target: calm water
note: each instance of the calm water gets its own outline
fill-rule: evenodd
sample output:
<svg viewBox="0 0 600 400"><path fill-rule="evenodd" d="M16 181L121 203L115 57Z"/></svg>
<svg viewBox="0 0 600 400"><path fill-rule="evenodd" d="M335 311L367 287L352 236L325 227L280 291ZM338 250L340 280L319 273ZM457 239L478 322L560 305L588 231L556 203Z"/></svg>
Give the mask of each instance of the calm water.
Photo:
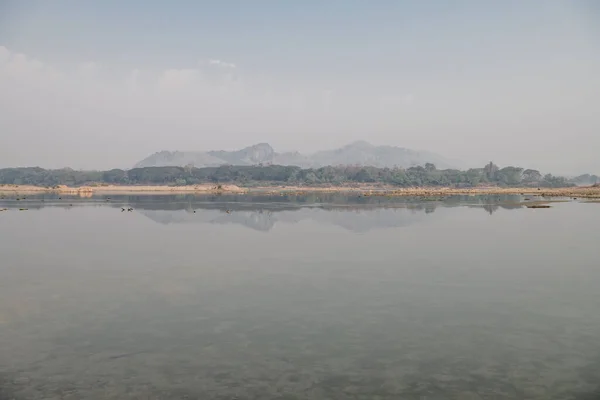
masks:
<svg viewBox="0 0 600 400"><path fill-rule="evenodd" d="M436 199L345 198L341 196L314 196L310 198L184 197L149 197L77 198L0 199L0 233L0 399L548 399L600 399L600 205L574 201L553 204L552 209L527 209L518 204L522 198L475 197Z"/></svg>

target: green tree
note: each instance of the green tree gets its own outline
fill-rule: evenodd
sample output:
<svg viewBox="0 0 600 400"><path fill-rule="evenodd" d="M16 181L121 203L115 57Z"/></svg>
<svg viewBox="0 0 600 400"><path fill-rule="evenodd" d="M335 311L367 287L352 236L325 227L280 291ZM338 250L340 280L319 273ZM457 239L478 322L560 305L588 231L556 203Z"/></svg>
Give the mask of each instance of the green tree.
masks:
<svg viewBox="0 0 600 400"><path fill-rule="evenodd" d="M511 186L515 186L520 184L522 179L523 168L509 166L498 170L496 173L496 177L499 183Z"/></svg>
<svg viewBox="0 0 600 400"><path fill-rule="evenodd" d="M539 171L532 169L527 169L523 171L522 178L523 183L530 184L536 184L543 180L542 174Z"/></svg>
<svg viewBox="0 0 600 400"><path fill-rule="evenodd" d="M497 173L499 169L500 168L491 162L484 167L484 171L486 176L489 181L495 181L497 177Z"/></svg>
<svg viewBox="0 0 600 400"><path fill-rule="evenodd" d="M436 166L434 164L430 163L426 163L424 167L427 172L431 172L436 170Z"/></svg>

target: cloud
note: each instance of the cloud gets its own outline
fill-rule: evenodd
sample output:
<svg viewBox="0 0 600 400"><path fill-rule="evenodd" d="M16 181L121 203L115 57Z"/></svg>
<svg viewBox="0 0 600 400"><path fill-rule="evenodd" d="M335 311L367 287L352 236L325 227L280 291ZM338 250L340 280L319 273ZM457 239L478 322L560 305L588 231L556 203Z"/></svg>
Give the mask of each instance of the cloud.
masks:
<svg viewBox="0 0 600 400"><path fill-rule="evenodd" d="M213 59L194 65L175 65L162 69L149 65L123 67L108 60L53 64L0 45L0 166L37 165L48 167L100 168L129 167L140 158L159 150L230 149L258 141L269 141L276 149L309 151L342 145L353 139L369 139L376 143L428 149L454 157L481 157L484 161L491 157L499 164L513 163L543 169L544 165L557 165L552 153L570 151L583 164L595 165L598 119L593 106L598 103L599 84L593 67L569 69L573 73L545 71L542 75L495 71L494 76L413 79L381 81L370 76L340 76L339 80L299 75L303 80L285 78L268 69L256 76L231 63ZM530 162L536 156L539 164ZM530 149L543 149L534 154Z"/></svg>
<svg viewBox="0 0 600 400"><path fill-rule="evenodd" d="M231 63L216 59L209 59L208 62L209 65L216 65L220 67L227 68L236 68L236 65L233 63Z"/></svg>
<svg viewBox="0 0 600 400"><path fill-rule="evenodd" d="M158 82L158 86L163 89L167 90L188 88L199 80L201 74L200 70L196 69L169 69L164 71Z"/></svg>
<svg viewBox="0 0 600 400"><path fill-rule="evenodd" d="M10 53L8 49L4 46L0 46L0 65L5 63L9 58L10 57Z"/></svg>
<svg viewBox="0 0 600 400"><path fill-rule="evenodd" d="M377 102L373 94L354 92L350 86L338 91L334 86L284 85L275 80L259 80L242 74L234 64L211 58L203 66L172 68L157 70L150 66L120 70L108 64L89 61L56 68L2 46L0 50L0 99L19 114L31 115L33 108L42 112L36 115L37 122L47 117L60 121L60 125L69 125L73 119L71 107L76 107L80 116L88 121L126 118L160 119L166 124L173 123L187 125L185 130L200 129L204 120L229 119L220 128L233 132L250 129L260 131L301 131L338 123L340 129L356 127L355 120L378 111L372 106ZM253 126L235 124L240 120L254 120Z"/></svg>
<svg viewBox="0 0 600 400"><path fill-rule="evenodd" d="M85 62L80 64L77 69L78 73L82 76L88 78L92 78L96 76L99 72L100 71L100 67L97 63L89 61L90 62Z"/></svg>
<svg viewBox="0 0 600 400"><path fill-rule="evenodd" d="M201 66L180 67L157 70L151 66L120 68L105 62L101 64L94 61L53 66L1 46L0 51L0 143L0 167L23 165L38 165L46 167L103 168L131 166L138 158L162 149L205 149L237 146L252 140L243 136L249 132L275 133L288 130L298 131L309 125L311 119L303 120L300 115L310 109L296 105L317 104L320 90L289 90L279 85L241 76L239 70L233 75L232 64L214 60Z"/></svg>
<svg viewBox="0 0 600 400"><path fill-rule="evenodd" d="M7 77L12 77L17 78L34 74L40 71L44 68L44 64L36 59L32 59L21 53L13 53L4 46L0 46L0 65L2 69L2 76Z"/></svg>
<svg viewBox="0 0 600 400"><path fill-rule="evenodd" d="M132 70L131 69L130 75L126 77L125 82L125 84L129 91L135 91L138 85L138 81L140 77L140 70L136 68Z"/></svg>

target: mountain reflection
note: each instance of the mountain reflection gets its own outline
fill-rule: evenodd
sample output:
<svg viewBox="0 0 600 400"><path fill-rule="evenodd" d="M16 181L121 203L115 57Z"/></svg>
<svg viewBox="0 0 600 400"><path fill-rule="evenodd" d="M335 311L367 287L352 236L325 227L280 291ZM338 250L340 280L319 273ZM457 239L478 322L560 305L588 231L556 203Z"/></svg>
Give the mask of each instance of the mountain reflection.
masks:
<svg viewBox="0 0 600 400"><path fill-rule="evenodd" d="M185 210L174 211L170 210L137 210L142 214L155 222L164 224L181 223L203 223L226 224L238 224L259 231L270 231L277 223L292 224L307 220L312 220L319 223L334 225L355 232L366 232L373 229L407 226L420 221L426 216L423 211L407 209L364 209L360 210L344 208L338 209L327 209L311 207L306 207L293 210L258 210L254 211L242 210L232 210L229 214L218 210L198 209L195 213Z"/></svg>
<svg viewBox="0 0 600 400"><path fill-rule="evenodd" d="M418 197L370 196L316 193L302 196L293 195L285 196L253 195L170 195L98 196L88 199L81 199L75 196L71 197L46 195L28 198L26 201L7 198L2 200L2 207L26 207L31 210L47 207L63 207L67 208L88 205L106 206L116 208L133 207L135 211L157 223L166 224L200 223L241 225L257 231L270 231L277 223L292 224L307 220L337 226L347 230L360 233L375 229L409 226L422 221L439 208L462 206L479 208L492 215L500 209L509 210L523 208L524 196L514 195L457 196L422 198Z"/></svg>

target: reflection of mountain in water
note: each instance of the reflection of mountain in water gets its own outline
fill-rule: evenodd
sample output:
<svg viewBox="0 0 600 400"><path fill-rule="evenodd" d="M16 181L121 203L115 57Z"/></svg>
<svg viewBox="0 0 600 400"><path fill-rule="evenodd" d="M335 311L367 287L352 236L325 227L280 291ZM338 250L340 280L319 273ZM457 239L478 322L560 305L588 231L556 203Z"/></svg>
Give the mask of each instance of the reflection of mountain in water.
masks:
<svg viewBox="0 0 600 400"><path fill-rule="evenodd" d="M523 197L518 195L492 195L436 197L432 198L381 196L364 196L339 193L330 194L314 193L307 195L295 195L273 196L261 194L239 195L175 195L171 196L159 195L145 195L96 196L90 199L81 199L76 196L62 196L62 199L54 195L32 196L25 202L9 198L0 200L0 206L5 207L17 208L25 206L31 210L47 207L107 206L117 208L132 206L136 211L160 224L191 223L238 224L260 231L269 231L278 223L295 223L306 220L335 225L354 232L364 232L375 229L407 226L421 221L438 207L450 207L463 206L479 208L491 214L500 209L516 209L523 208Z"/></svg>
<svg viewBox="0 0 600 400"><path fill-rule="evenodd" d="M202 223L237 224L261 231L267 231L273 228L277 222L284 223L295 223L306 220L335 225L354 232L365 232L373 229L399 227L410 225L423 220L427 214L433 213L439 207L466 206L480 208L491 214L499 209L515 209L522 208L522 196L501 196L497 195L481 196L456 196L428 199L421 198L380 196L366 197L331 194L314 194L306 196L245 196L181 197L176 201L153 201L148 197L136 197L128 200L139 212L156 222L165 224L176 223ZM224 211L231 210L230 214Z"/></svg>
<svg viewBox="0 0 600 400"><path fill-rule="evenodd" d="M379 208L375 209L351 210L345 208L327 209L312 207L306 207L293 210L272 211L268 210L238 210L227 213L219 210L199 209L195 213L185 210L140 210L139 212L156 222L165 224L178 223L198 223L239 224L260 231L268 231L274 227L276 223L294 224L304 220L312 220L319 223L335 225L354 232L366 232L373 229L399 227L406 226L420 221L426 216L424 211L402 208Z"/></svg>
<svg viewBox="0 0 600 400"><path fill-rule="evenodd" d="M164 224L185 223L205 223L228 224L240 224L259 231L268 231L273 228L277 219L272 212L260 210L254 211L236 211L229 214L224 211L216 209L198 209L195 214L192 210L138 210L138 212L158 223Z"/></svg>

